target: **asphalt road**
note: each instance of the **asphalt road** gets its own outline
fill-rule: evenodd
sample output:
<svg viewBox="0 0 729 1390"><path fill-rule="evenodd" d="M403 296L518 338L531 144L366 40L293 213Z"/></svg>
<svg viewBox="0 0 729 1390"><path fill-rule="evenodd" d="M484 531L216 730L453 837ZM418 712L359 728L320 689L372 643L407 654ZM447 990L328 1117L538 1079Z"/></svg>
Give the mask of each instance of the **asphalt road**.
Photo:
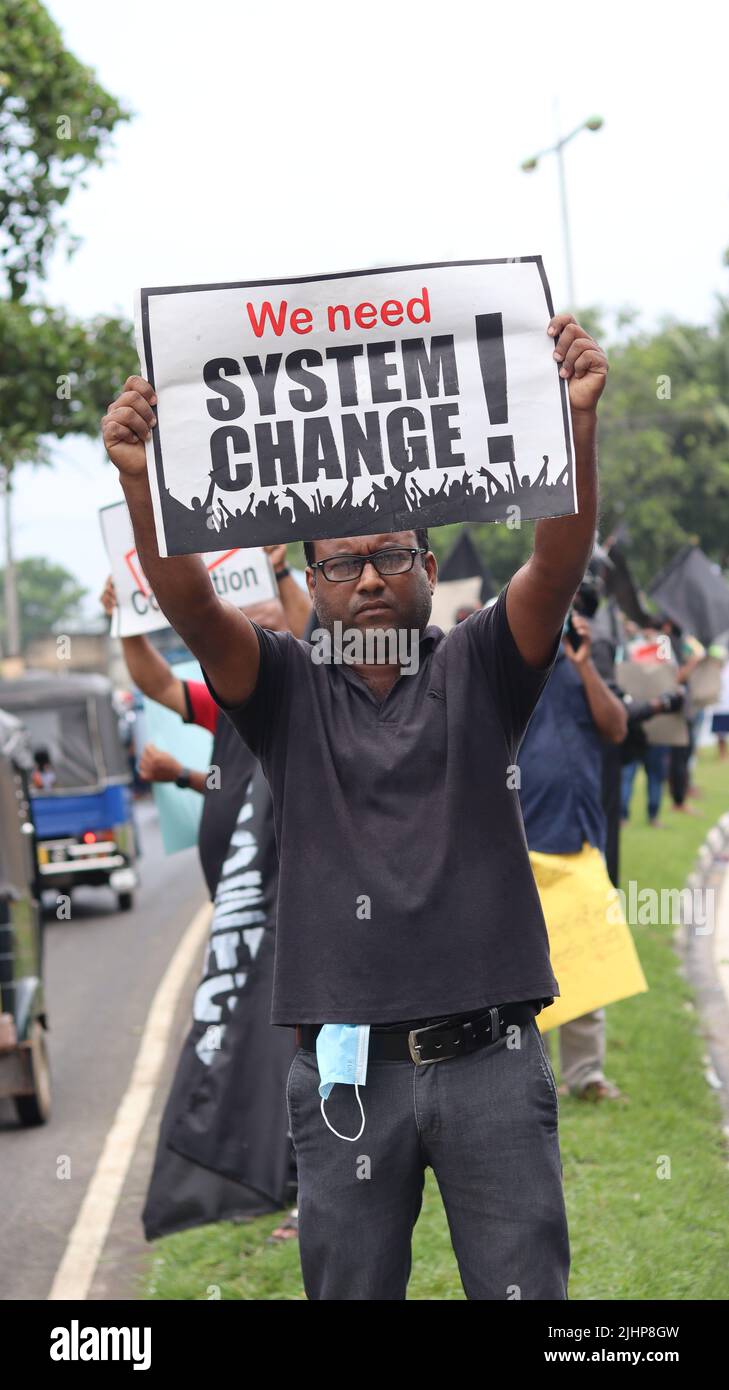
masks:
<svg viewBox="0 0 729 1390"><path fill-rule="evenodd" d="M2 1195L2 1259L0 1263L0 1299L46 1299L106 1136L128 1084L152 998L183 933L206 895L195 849L165 857L153 807L148 802L137 806L143 855L139 862L140 882L132 912L118 913L112 893L84 888L74 895L71 921L47 920L45 943L45 985L50 1030L47 1036L51 1067L53 1111L48 1125L26 1130L19 1125L11 1102L0 1099L0 1191ZM134 1276L146 1247L139 1217L155 1145L158 1122L186 1026L198 973L197 962L179 1001L164 1071L90 1294L91 1298L135 1298ZM70 1163L70 1177L59 1175Z"/></svg>

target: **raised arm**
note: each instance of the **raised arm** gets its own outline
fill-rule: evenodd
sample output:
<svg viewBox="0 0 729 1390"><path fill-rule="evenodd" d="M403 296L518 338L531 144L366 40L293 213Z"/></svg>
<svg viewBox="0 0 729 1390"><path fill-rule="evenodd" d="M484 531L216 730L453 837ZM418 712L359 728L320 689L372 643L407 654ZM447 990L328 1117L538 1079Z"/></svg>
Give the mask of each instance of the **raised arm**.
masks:
<svg viewBox="0 0 729 1390"><path fill-rule="evenodd" d="M567 380L574 438L576 487L579 511L577 515L539 520L536 524L533 554L511 580L507 595L507 616L514 639L525 661L538 668L547 662L593 548L597 522L597 403L604 388L608 367L605 354L568 313L552 317L547 330L555 344L554 357L560 364L560 375Z"/></svg>
<svg viewBox="0 0 729 1390"><path fill-rule="evenodd" d="M333 511L342 510L351 505L353 494L353 479L350 478L342 494L332 508Z"/></svg>
<svg viewBox="0 0 729 1390"><path fill-rule="evenodd" d="M121 638L122 651L130 678L143 694L184 717L186 710L183 682L175 676L166 660L155 648L146 636L140 634ZM117 603L113 579L109 575L99 600L110 618Z"/></svg>
<svg viewBox="0 0 729 1390"><path fill-rule="evenodd" d="M308 596L293 577L286 563L286 543L263 546L270 559L277 582L280 600L290 629L298 639L304 636L311 614L312 606Z"/></svg>
<svg viewBox="0 0 729 1390"><path fill-rule="evenodd" d="M619 744L623 742L628 732L628 712L622 699L612 692L597 670L592 659L592 635L589 621L582 615L573 612L572 625L582 641L576 650L567 640L564 645L565 651L580 677L593 721L601 738L608 742Z"/></svg>
<svg viewBox="0 0 729 1390"><path fill-rule="evenodd" d="M121 394L110 406L102 421L102 435L108 455L118 469L132 522L136 547L146 576L165 616L206 670L220 698L227 704L241 703L254 691L258 677L259 651L255 630L242 612L217 598L205 566L199 556L160 557L156 540L152 503L146 468L145 444L157 422L153 408L157 399L150 384L139 376L129 377Z"/></svg>

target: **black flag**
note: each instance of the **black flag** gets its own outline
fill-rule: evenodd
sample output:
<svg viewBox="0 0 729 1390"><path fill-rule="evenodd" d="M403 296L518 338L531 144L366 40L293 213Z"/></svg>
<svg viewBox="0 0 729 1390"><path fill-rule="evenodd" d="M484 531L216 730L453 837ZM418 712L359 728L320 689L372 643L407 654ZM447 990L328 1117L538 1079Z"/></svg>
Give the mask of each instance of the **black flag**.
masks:
<svg viewBox="0 0 729 1390"><path fill-rule="evenodd" d="M729 631L729 586L716 565L712 564L698 545L686 545L651 583L649 592L662 611L688 633L696 637L705 647Z"/></svg>
<svg viewBox="0 0 729 1390"><path fill-rule="evenodd" d="M484 603L496 593L494 582L488 567L482 558L466 526L464 526L439 568L439 583L476 577L482 577L481 602Z"/></svg>

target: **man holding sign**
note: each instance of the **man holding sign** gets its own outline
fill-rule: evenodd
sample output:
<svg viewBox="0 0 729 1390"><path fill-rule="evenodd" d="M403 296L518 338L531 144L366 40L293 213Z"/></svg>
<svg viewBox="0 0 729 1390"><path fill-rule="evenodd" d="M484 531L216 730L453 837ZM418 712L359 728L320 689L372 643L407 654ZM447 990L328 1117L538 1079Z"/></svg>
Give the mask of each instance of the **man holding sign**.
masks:
<svg viewBox="0 0 729 1390"><path fill-rule="evenodd" d="M488 610L480 610L445 634L428 624L437 566L422 528L308 541L308 584L320 626L360 635L416 632L418 658L403 675L394 652L314 662L314 646L262 629L216 597L201 561L193 555L159 556L144 447L156 427L156 391L143 377L130 378L102 422L106 448L120 472L142 564L164 613L202 664L211 692L263 766L272 791L280 867L272 1023L297 1027L300 1044L288 1078L289 1115L298 1160L300 1243L305 1289L311 1299L404 1299L410 1268L410 1237L420 1208L425 1166L433 1166L443 1197L464 1289L472 1299L565 1299L569 1259L557 1130L558 1105L554 1080L533 1015L559 991L550 966L546 931L528 856L513 771L521 738L556 656L566 613L592 550L596 521L596 408L608 372L604 353L569 314L545 322L544 351L551 346L556 398L568 384L579 514L537 522L533 553Z"/></svg>

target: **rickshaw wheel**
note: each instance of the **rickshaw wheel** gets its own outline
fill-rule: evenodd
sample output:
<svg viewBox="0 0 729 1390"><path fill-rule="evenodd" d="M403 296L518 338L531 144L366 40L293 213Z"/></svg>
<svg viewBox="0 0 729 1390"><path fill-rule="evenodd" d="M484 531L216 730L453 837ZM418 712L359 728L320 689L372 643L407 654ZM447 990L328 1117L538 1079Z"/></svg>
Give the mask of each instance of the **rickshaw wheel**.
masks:
<svg viewBox="0 0 729 1390"><path fill-rule="evenodd" d="M51 1094L50 1069L43 1027L39 1020L35 1020L31 1028L30 1037L30 1051L32 1082L34 1089L32 1095L23 1095L14 1097L17 1114L22 1124L28 1126L43 1124L49 1119L51 1108Z"/></svg>
<svg viewBox="0 0 729 1390"><path fill-rule="evenodd" d="M132 909L133 905L133 894L129 891L121 892L117 895L118 909L121 911L128 911Z"/></svg>

